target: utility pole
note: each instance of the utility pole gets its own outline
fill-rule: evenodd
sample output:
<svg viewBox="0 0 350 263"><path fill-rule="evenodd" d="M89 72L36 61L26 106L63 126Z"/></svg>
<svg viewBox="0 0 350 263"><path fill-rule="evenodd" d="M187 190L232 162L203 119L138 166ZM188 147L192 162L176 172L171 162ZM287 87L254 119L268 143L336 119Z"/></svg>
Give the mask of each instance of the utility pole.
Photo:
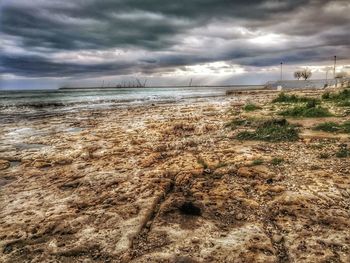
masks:
<svg viewBox="0 0 350 263"><path fill-rule="evenodd" d="M280 65L280 79L282 82L282 70L283 62L281 62Z"/></svg>
<svg viewBox="0 0 350 263"><path fill-rule="evenodd" d="M335 55L334 57L334 63L333 74L334 80L336 77L336 61L337 57Z"/></svg>

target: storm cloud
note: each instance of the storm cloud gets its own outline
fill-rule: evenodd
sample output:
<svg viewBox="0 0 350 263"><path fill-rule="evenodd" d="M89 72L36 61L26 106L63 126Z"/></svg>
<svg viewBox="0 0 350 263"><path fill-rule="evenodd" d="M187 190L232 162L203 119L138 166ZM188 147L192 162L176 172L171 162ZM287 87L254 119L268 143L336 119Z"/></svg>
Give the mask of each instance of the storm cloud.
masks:
<svg viewBox="0 0 350 263"><path fill-rule="evenodd" d="M244 71L264 69L278 65L282 61L291 65L324 64L336 55L346 63L350 52L350 2L346 0L329 1L325 0L253 1L208 0L176 1L152 0L148 1L132 0L31 0L20 0L14 1L6 0L1 3L0 24L1 51L0 58L0 72L3 76L73 78L77 77L120 76L140 74L146 76L161 76L165 74L179 74L190 70L196 65L206 65L209 69L215 65L234 68L241 67Z"/></svg>

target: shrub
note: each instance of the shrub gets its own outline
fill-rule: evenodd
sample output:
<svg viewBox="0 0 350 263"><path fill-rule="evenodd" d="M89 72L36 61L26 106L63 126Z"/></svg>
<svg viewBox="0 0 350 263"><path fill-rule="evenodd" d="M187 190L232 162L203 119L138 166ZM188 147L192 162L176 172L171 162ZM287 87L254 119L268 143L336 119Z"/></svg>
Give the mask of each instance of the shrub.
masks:
<svg viewBox="0 0 350 263"><path fill-rule="evenodd" d="M318 102L314 99L309 100L306 104L306 108L315 108L317 103Z"/></svg>
<svg viewBox="0 0 350 263"><path fill-rule="evenodd" d="M240 132L237 136L238 139L243 140L260 140L273 142L288 141L295 141L299 138L298 135L298 131L295 126L290 124L284 119L272 119L274 120L269 120L262 123L258 125L258 126L254 132L246 131Z"/></svg>
<svg viewBox="0 0 350 263"><path fill-rule="evenodd" d="M202 169L207 169L209 167L206 161L202 158L198 158L197 160L198 164L199 164L204 168Z"/></svg>
<svg viewBox="0 0 350 263"><path fill-rule="evenodd" d="M316 104L320 103L320 101L314 98L310 98L298 96L293 94L294 95L288 95L283 92L282 92L280 93L279 93L278 97L273 100L272 102L275 103L303 103L307 102L312 101Z"/></svg>
<svg viewBox="0 0 350 263"><path fill-rule="evenodd" d="M322 98L323 100L327 100L330 99L330 92L325 92L327 93L322 94Z"/></svg>
<svg viewBox="0 0 350 263"><path fill-rule="evenodd" d="M324 159L326 159L330 157L331 156L327 153L321 153L319 156L319 158Z"/></svg>
<svg viewBox="0 0 350 263"><path fill-rule="evenodd" d="M350 121L347 121L342 124L338 124L333 122L327 122L319 124L312 129L316 130L319 130L327 132L337 132L350 133Z"/></svg>
<svg viewBox="0 0 350 263"><path fill-rule="evenodd" d="M233 130L240 126L244 126L249 125L250 122L248 120L242 119L234 119L229 122L225 124L226 129L227 128L231 128Z"/></svg>
<svg viewBox="0 0 350 263"><path fill-rule="evenodd" d="M251 166L254 166L263 164L265 162L261 159L256 159L252 161Z"/></svg>
<svg viewBox="0 0 350 263"><path fill-rule="evenodd" d="M322 131L329 132L335 132L340 130L340 128L338 124L333 122L327 122L319 124L312 129Z"/></svg>
<svg viewBox="0 0 350 263"><path fill-rule="evenodd" d="M256 109L260 109L262 108L254 104L250 103L249 103L245 105L243 109L248 112L258 110Z"/></svg>
<svg viewBox="0 0 350 263"><path fill-rule="evenodd" d="M343 101L338 103L338 106L343 107L350 107L350 100L345 100Z"/></svg>
<svg viewBox="0 0 350 263"><path fill-rule="evenodd" d="M324 108L320 106L309 105L309 104L305 106L298 106L284 110L278 114L284 116L297 117L328 117L333 116L329 111L327 108Z"/></svg>
<svg viewBox="0 0 350 263"><path fill-rule="evenodd" d="M274 165L278 165L282 163L283 161L284 163L284 159L282 158L274 158L271 160L271 164Z"/></svg>
<svg viewBox="0 0 350 263"><path fill-rule="evenodd" d="M350 133L350 121L348 121L344 122L341 126L343 132L344 131L346 133Z"/></svg>
<svg viewBox="0 0 350 263"><path fill-rule="evenodd" d="M350 91L349 89L345 89L337 93L329 93L329 92L322 95L322 99L335 102L340 106L350 106Z"/></svg>
<svg viewBox="0 0 350 263"><path fill-rule="evenodd" d="M336 157L341 158L343 158L350 157L350 151L346 146L342 146L336 153Z"/></svg>

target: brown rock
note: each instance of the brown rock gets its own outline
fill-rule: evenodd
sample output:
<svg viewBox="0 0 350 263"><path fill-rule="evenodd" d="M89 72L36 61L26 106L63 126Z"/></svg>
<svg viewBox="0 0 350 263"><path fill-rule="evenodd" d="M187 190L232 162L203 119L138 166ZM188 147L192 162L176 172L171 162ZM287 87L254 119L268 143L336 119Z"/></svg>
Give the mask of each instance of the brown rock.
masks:
<svg viewBox="0 0 350 263"><path fill-rule="evenodd" d="M70 158L66 158L62 157L64 158L57 158L59 159L55 160L55 164L63 165L70 164L72 163L72 159Z"/></svg>
<svg viewBox="0 0 350 263"><path fill-rule="evenodd" d="M220 176L233 174L237 172L237 170L235 166L229 165L231 166L227 166L221 167L216 169L213 174L216 175Z"/></svg>
<svg viewBox="0 0 350 263"><path fill-rule="evenodd" d="M9 168L10 166L10 162L6 160L0 160L0 170L4 170Z"/></svg>
<svg viewBox="0 0 350 263"><path fill-rule="evenodd" d="M52 165L48 162L44 160L35 160L32 164L34 167L39 168L43 168L51 166Z"/></svg>
<svg viewBox="0 0 350 263"><path fill-rule="evenodd" d="M257 165L259 166L254 166L253 169L252 169L255 175L261 178L266 179L273 177L267 166L263 165Z"/></svg>
<svg viewBox="0 0 350 263"><path fill-rule="evenodd" d="M246 177L249 178L254 177L254 174L252 170L248 167L240 167L237 172L237 175L242 177Z"/></svg>
<svg viewBox="0 0 350 263"><path fill-rule="evenodd" d="M251 199L244 199L242 200L244 204L245 205L251 208L255 209L259 207L260 206L259 203L258 203L255 201Z"/></svg>
<svg viewBox="0 0 350 263"><path fill-rule="evenodd" d="M161 159L161 155L158 153L154 153L148 156L141 162L141 166L145 168L149 167L154 164L160 159Z"/></svg>
<svg viewBox="0 0 350 263"><path fill-rule="evenodd" d="M272 186L269 188L269 192L278 193L280 193L286 190L284 186L278 185L274 186Z"/></svg>
<svg viewBox="0 0 350 263"><path fill-rule="evenodd" d="M181 172L176 176L175 183L177 186L186 185L190 181L193 176L191 173L183 172Z"/></svg>

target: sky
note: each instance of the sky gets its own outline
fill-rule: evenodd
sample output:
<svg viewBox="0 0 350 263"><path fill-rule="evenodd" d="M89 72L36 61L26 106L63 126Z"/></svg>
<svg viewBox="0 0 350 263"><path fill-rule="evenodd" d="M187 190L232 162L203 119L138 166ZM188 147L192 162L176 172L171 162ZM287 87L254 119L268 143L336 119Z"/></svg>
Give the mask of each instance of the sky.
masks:
<svg viewBox="0 0 350 263"><path fill-rule="evenodd" d="M350 71L350 0L329 1L325 0L289 0L285 1L235 0L170 0L0 0L0 89L38 89L57 88L63 86L94 86L98 85L113 86L118 84L135 82L136 77L149 85L187 85L192 78L192 85L263 84L270 80L280 79L280 63L283 62L283 79L292 79L294 71L306 67L312 70L314 78L333 77L333 57L337 56L337 71Z"/></svg>

